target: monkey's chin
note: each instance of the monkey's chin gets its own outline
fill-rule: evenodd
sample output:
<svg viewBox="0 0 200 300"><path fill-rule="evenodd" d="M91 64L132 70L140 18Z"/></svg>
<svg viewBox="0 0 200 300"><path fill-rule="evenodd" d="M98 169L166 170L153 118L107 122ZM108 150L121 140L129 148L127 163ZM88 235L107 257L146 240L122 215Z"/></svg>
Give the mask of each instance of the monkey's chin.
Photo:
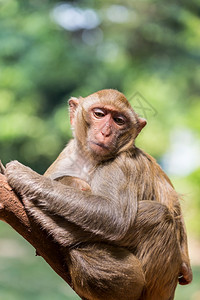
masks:
<svg viewBox="0 0 200 300"><path fill-rule="evenodd" d="M109 148L103 144L102 143L94 142L90 142L90 147L91 153L92 151L95 155L99 156L104 157L110 156L110 152L111 152Z"/></svg>

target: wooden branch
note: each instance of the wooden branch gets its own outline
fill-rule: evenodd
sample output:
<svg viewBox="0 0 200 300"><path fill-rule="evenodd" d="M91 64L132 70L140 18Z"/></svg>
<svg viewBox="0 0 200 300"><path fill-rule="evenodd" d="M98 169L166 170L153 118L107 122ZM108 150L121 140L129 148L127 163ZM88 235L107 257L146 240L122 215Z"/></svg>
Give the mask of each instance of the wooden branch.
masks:
<svg viewBox="0 0 200 300"><path fill-rule="evenodd" d="M62 277L70 286L70 279L68 271L66 262L67 254L67 249L61 246L57 243L53 241L51 237L38 225L32 219L28 217L25 211L22 203L8 184L5 176L0 173L0 220L4 221L14 228L17 232L27 240L36 250L36 254L42 256L45 260L60 277Z"/></svg>

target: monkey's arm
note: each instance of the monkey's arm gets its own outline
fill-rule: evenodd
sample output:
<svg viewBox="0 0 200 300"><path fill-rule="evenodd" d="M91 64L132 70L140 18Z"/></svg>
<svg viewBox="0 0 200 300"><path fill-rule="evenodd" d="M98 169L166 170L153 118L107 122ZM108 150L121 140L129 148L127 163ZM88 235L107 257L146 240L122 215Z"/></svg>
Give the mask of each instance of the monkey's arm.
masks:
<svg viewBox="0 0 200 300"><path fill-rule="evenodd" d="M49 178L40 175L16 161L14 161L6 165L6 175L9 183L19 195L20 195L25 206L34 215L35 206L39 210L53 216L57 216L62 219L73 224L74 224L84 232L88 232L91 235L96 236L100 238L114 241L122 238L125 233L126 227L124 225L126 221L122 211L119 206L108 198L104 198L100 196L93 195L89 192L79 191L74 188L66 186Z"/></svg>
<svg viewBox="0 0 200 300"><path fill-rule="evenodd" d="M187 235L185 227L185 225L181 208L178 194L176 193L174 189L172 189L171 192L171 199L169 196L166 201L166 207L167 205L174 218L176 225L177 240L178 240L182 262L180 270L179 282L181 285L185 285L190 283L191 282L193 278L192 273L188 251ZM170 200L169 203L167 201L168 200Z"/></svg>
<svg viewBox="0 0 200 300"><path fill-rule="evenodd" d="M188 249L187 235L184 221L178 194L176 193L174 189L172 189L171 192L171 200L169 196L168 199L170 199L170 201L167 205L173 216L176 224L176 228L178 243L179 243L180 251L182 262L180 272L179 282L182 286L183 285L189 284L192 280L192 271L191 269L189 256Z"/></svg>
<svg viewBox="0 0 200 300"><path fill-rule="evenodd" d="M178 193L175 190L169 178L168 177L156 162L149 154L143 153L148 159L151 163L151 170L152 172L151 177L155 179L156 184L157 188L156 187L157 192L156 197L157 201L167 206L170 212L173 216L176 224L176 228L177 238L179 244L180 252L182 260L182 263L180 271L179 283L183 285L190 283L192 280L192 272L190 264L189 256L188 251L187 236L183 216L181 209L180 201Z"/></svg>
<svg viewBox="0 0 200 300"><path fill-rule="evenodd" d="M178 229L179 235L180 246L182 261L181 269L180 271L179 284L184 285L189 284L192 280L193 279L192 270L190 264L188 249L187 235L184 221L181 213L181 217L177 221L177 226L180 228Z"/></svg>

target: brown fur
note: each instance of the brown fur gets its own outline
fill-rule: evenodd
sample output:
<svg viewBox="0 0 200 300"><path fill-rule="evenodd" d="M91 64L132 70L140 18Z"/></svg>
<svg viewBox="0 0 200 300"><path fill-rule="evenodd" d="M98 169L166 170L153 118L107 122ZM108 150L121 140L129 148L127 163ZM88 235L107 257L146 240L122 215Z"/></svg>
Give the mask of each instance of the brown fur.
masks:
<svg viewBox="0 0 200 300"><path fill-rule="evenodd" d="M73 98L69 99L70 111L70 118L74 133L74 138L62 152L58 158L42 176L15 161L8 164L6 168L6 174L11 185L21 196L27 210L56 241L69 249L69 254L66 258L69 268L74 289L82 298L90 300L169 300L174 298L174 292L179 279L180 284L189 283L192 278L187 249L187 240L178 195L175 191L169 179L152 157L135 147L135 139L146 123L143 119L139 118L133 110L124 95L115 90L103 90L84 98ZM123 116L125 121L123 125L117 124L116 115ZM96 117L93 111L97 108L102 110L103 117Z"/></svg>

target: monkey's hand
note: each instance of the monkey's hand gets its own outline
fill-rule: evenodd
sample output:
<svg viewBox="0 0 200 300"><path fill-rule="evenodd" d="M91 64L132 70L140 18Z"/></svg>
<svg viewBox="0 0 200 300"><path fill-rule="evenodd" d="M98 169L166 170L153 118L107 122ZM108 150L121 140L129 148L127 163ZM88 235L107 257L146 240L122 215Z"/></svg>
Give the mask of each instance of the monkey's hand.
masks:
<svg viewBox="0 0 200 300"><path fill-rule="evenodd" d="M13 189L22 194L26 192L26 188L27 186L31 187L31 184L35 182L32 181L40 179L39 178L37 178L41 176L35 172L28 167L27 167L15 160L7 164L6 165L5 174L9 183Z"/></svg>
<svg viewBox="0 0 200 300"><path fill-rule="evenodd" d="M192 277L192 272L190 266L188 266L184 261L181 266L181 268L179 278L179 284L182 285L186 285L190 283L191 283L192 279L193 275Z"/></svg>
<svg viewBox="0 0 200 300"><path fill-rule="evenodd" d="M34 202L36 198L34 197L34 193L35 187L40 185L41 180L43 176L42 176L15 160L16 161L12 161L6 165L5 174L7 178L9 184L21 198L25 206L29 207L31 206L31 202Z"/></svg>

